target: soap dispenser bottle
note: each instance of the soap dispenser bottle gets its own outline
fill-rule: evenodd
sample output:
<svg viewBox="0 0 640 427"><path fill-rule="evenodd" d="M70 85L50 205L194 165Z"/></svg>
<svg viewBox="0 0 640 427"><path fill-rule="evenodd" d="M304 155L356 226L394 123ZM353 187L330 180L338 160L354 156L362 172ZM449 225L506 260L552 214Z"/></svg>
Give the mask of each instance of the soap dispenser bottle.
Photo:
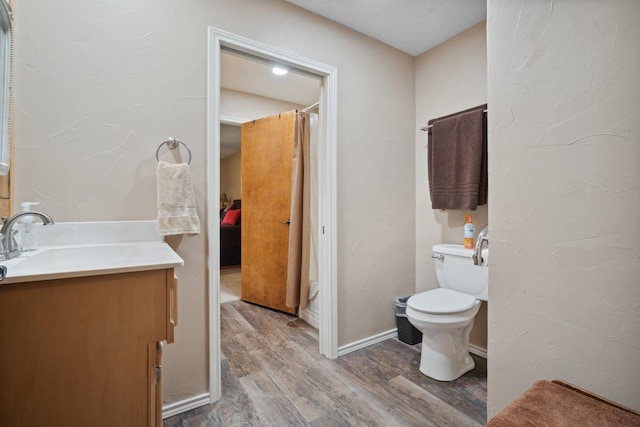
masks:
<svg viewBox="0 0 640 427"><path fill-rule="evenodd" d="M34 218L30 215L25 215L20 221L18 228L18 242L22 251L32 251L37 249L37 239L36 232L34 228ZM25 202L21 203L21 211L23 212L31 211L33 205L38 205L40 202Z"/></svg>
<svg viewBox="0 0 640 427"><path fill-rule="evenodd" d="M465 218L465 223L463 228L464 248L469 249L474 249L474 227L472 221L472 214L467 214Z"/></svg>

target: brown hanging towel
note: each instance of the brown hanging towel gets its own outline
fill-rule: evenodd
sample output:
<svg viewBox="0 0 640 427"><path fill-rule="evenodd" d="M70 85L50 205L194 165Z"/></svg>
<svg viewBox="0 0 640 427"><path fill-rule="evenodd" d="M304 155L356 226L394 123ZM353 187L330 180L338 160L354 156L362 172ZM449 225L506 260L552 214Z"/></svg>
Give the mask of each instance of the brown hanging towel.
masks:
<svg viewBox="0 0 640 427"><path fill-rule="evenodd" d="M427 124L431 127L428 136L428 174L430 195L433 209L475 210L478 205L487 204L488 181L487 164L487 137L486 116L484 112L488 105L484 104L461 112L430 120Z"/></svg>

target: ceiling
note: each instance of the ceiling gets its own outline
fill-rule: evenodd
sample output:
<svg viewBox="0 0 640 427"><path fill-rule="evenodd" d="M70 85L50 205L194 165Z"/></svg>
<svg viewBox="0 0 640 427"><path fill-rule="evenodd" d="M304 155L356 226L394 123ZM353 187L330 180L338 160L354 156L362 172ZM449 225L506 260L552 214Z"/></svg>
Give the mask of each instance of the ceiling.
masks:
<svg viewBox="0 0 640 427"><path fill-rule="evenodd" d="M302 8L346 26L411 55L417 56L486 19L486 0L284 0Z"/></svg>
<svg viewBox="0 0 640 427"><path fill-rule="evenodd" d="M266 62L263 60L228 50L223 50L221 54L221 83L222 87L274 99L285 101L303 106L308 106L318 101L320 90L320 78L306 73L298 72L292 69L289 73L283 76L276 75L271 71L275 64Z"/></svg>
<svg viewBox="0 0 640 427"><path fill-rule="evenodd" d="M272 69L275 64L235 52L224 50L221 54L220 71L221 87L273 99L284 101L301 106L310 106L319 100L321 78L292 70L284 76L273 75ZM220 124L220 158L224 160L240 150L240 127L228 124Z"/></svg>

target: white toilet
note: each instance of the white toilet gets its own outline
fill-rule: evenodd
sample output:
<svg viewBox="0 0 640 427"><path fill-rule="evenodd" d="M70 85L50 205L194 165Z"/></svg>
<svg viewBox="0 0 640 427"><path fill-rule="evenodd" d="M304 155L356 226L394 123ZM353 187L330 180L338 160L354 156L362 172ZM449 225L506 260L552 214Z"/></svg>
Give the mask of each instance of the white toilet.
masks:
<svg viewBox="0 0 640 427"><path fill-rule="evenodd" d="M487 301L488 295L488 248L482 250L483 265L475 266L472 259L473 249L465 249L462 245L446 244L433 245L433 256L439 288L414 295L407 302L406 312L408 321L423 333L420 371L431 378L442 381L452 381L474 368L474 362L468 352L469 335L482 300Z"/></svg>

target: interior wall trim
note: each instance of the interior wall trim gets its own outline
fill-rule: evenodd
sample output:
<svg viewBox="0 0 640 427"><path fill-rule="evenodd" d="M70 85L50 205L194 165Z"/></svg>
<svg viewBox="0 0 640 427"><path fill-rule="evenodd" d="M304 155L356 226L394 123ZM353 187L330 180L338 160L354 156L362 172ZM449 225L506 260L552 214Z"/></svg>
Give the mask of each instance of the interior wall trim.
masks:
<svg viewBox="0 0 640 427"><path fill-rule="evenodd" d="M162 417L163 419L186 412L193 409L206 405L210 403L210 393L204 393L186 399L169 404L163 406Z"/></svg>
<svg viewBox="0 0 640 427"><path fill-rule="evenodd" d="M367 338L350 343L343 346L339 347L338 352L338 356L342 356L351 352L370 346L388 339L397 337L397 328L396 328L380 333Z"/></svg>
<svg viewBox="0 0 640 427"><path fill-rule="evenodd" d="M488 357L487 349L482 348L478 346L471 344L469 344L469 352L474 354L485 359L489 358Z"/></svg>
<svg viewBox="0 0 640 427"><path fill-rule="evenodd" d="M251 120L250 118L239 117L235 116L220 115L220 123L225 124L237 125L239 126Z"/></svg>
<svg viewBox="0 0 640 427"><path fill-rule="evenodd" d="M304 309L299 309L299 317L317 329L319 324L319 312L316 307L310 304Z"/></svg>
<svg viewBox="0 0 640 427"><path fill-rule="evenodd" d="M388 339L397 337L397 328L348 344L347 344L338 348L338 356L342 356L349 353L369 346ZM487 359L488 354L486 349L480 347L469 343L469 352L485 359Z"/></svg>

